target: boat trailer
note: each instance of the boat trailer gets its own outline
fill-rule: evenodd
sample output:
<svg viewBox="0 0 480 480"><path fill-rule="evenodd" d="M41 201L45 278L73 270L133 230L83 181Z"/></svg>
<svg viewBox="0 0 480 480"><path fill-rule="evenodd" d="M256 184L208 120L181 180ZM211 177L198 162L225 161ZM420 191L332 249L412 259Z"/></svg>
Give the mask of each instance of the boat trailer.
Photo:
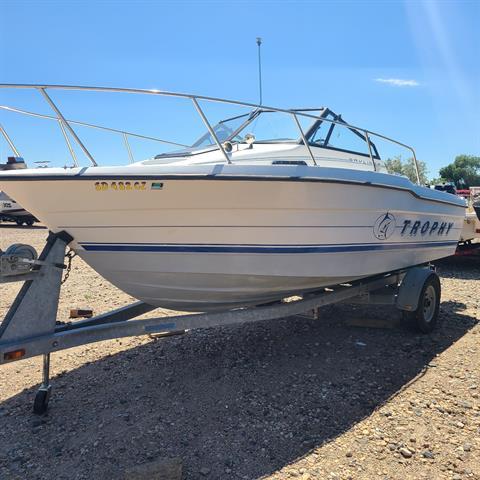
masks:
<svg viewBox="0 0 480 480"><path fill-rule="evenodd" d="M39 257L33 247L21 244L14 244L2 253L0 249L0 284L12 282L25 282L0 325L0 365L43 354L43 374L42 383L36 394L33 407L34 414L42 414L46 412L52 389L50 381L50 353L82 345L106 340L139 335L176 335L192 329L277 319L313 311L316 319L318 307L341 302L396 305L424 334L432 331L437 322L440 298L440 283L437 275L431 266L417 266L319 290L269 304L210 313L198 313L175 316L143 319L134 318L157 308L140 301L94 317L73 322L57 322L57 315L63 272L67 268L64 262L68 244L74 239L64 231L56 234L50 233L45 246Z"/></svg>
<svg viewBox="0 0 480 480"><path fill-rule="evenodd" d="M37 218L31 215L25 215L19 216L10 214L0 213L0 222L10 222L15 223L19 226L25 225L28 226L32 226L35 222L39 222Z"/></svg>

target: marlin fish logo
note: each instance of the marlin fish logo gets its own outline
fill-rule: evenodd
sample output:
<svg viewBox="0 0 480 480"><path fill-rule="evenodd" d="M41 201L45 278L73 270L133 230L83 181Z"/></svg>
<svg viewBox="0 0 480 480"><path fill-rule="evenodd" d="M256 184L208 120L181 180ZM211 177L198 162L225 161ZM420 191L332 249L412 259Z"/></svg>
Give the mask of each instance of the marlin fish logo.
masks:
<svg viewBox="0 0 480 480"><path fill-rule="evenodd" d="M387 212L379 217L376 221L373 230L375 237L380 240L384 240L388 239L392 235L395 230L396 223L395 218L393 215Z"/></svg>

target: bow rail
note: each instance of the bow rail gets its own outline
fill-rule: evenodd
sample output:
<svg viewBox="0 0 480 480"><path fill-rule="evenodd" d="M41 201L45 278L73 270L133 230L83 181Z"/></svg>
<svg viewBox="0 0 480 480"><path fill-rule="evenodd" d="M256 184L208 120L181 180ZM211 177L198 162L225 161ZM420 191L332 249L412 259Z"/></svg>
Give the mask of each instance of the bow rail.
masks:
<svg viewBox="0 0 480 480"><path fill-rule="evenodd" d="M370 136L374 136L405 148L411 151L417 178L417 183L420 184L419 167L414 148L382 134L347 123L318 116L302 111L266 106L253 103L208 96L162 90L95 86L40 84L0 84L0 89L24 89L37 90L46 101L55 113L75 165L79 166L67 134L67 129L93 166L99 166L94 158L73 129L71 124L78 124L125 134L124 139L130 158L133 158L128 141L128 135L151 139L153 138L96 125L72 121L66 119L48 94L46 90L64 90L123 93L160 96L182 98L191 100L198 114L227 163L232 163L227 152L219 139L200 105L199 101L227 104L271 111L291 115L298 129L303 142L314 165L317 165L316 161L298 119L299 116L324 121L364 133L368 147L370 159L375 170L375 163L372 151ZM18 151L2 126L0 124L0 131L14 152L18 155ZM3 108L3 109L27 114L11 107ZM174 142L162 141L166 143L183 146ZM29 113L40 117L43 115Z"/></svg>
<svg viewBox="0 0 480 480"><path fill-rule="evenodd" d="M72 124L115 133L122 135L132 163L135 161L128 142L128 137L134 137L185 148L190 147L188 145L154 137L131 132L104 126L70 119L65 120L70 124ZM22 114L28 116L56 121L60 124L61 128L63 128L63 124L57 117L50 115L42 114L4 105L0 105L0 109L6 111ZM65 130L62 130L68 146L69 142ZM18 156L18 151L13 152Z"/></svg>

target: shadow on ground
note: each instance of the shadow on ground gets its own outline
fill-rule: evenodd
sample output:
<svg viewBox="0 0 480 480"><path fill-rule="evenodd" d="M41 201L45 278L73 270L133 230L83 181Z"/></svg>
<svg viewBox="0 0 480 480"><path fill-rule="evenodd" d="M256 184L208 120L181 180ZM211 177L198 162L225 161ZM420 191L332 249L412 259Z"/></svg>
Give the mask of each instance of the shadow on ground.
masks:
<svg viewBox="0 0 480 480"><path fill-rule="evenodd" d="M334 319L348 319L353 309L345 305L325 308L320 320L296 317L253 324L198 331L182 336L158 340L106 358L55 378L50 413L40 420L30 413L35 389L30 389L0 404L0 472L8 472L8 478L89 478L120 479L126 468L162 457L182 457L186 479L258 478L273 472L346 431L382 404L425 369L431 360L463 336L478 320L463 313L465 305L446 301L442 306L443 327L431 336L418 335L403 328L381 329L351 327ZM399 313L387 310L393 319ZM206 468L210 471L204 477L200 471ZM356 315L362 315L362 309L355 309Z"/></svg>
<svg viewBox="0 0 480 480"><path fill-rule="evenodd" d="M479 250L479 254L475 255L461 256L453 256L434 262L441 277L448 278L471 279L480 279L480 248Z"/></svg>
<svg viewBox="0 0 480 480"><path fill-rule="evenodd" d="M0 229L10 229L31 230L39 230L48 228L42 225L34 225L28 226L26 225L20 226L16 224L4 223L0 222Z"/></svg>

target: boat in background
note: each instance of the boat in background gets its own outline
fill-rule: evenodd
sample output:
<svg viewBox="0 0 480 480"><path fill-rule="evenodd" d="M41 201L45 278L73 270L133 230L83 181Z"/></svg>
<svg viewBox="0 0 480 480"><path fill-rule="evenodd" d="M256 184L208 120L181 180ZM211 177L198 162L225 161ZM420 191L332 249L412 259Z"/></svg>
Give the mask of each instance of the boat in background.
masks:
<svg viewBox="0 0 480 480"><path fill-rule="evenodd" d="M465 199L467 205L467 209L463 227L460 238L460 243L459 248L462 247L462 252L464 249L463 247L474 244L475 248L479 247L475 241L480 239L480 187L470 187L472 188L461 190L457 190L455 194Z"/></svg>
<svg viewBox="0 0 480 480"><path fill-rule="evenodd" d="M13 222L20 226L26 224L24 225L30 226L39 221L35 217L23 208L14 200L6 195L4 192L0 191L0 221Z"/></svg>
<svg viewBox="0 0 480 480"><path fill-rule="evenodd" d="M460 239L460 243L471 242L480 238L480 220L479 211L474 212L467 212L461 234Z"/></svg>
<svg viewBox="0 0 480 480"><path fill-rule="evenodd" d="M474 210L480 222L480 187L476 186L478 187L471 187L470 192L471 190L472 204L473 210Z"/></svg>
<svg viewBox="0 0 480 480"><path fill-rule="evenodd" d="M480 221L480 200L479 200L473 204L473 207L479 221Z"/></svg>
<svg viewBox="0 0 480 480"><path fill-rule="evenodd" d="M376 136L411 149L416 164L414 149L392 139L347 123L328 108L289 110L169 92L91 87L17 86L7 88L34 88L40 91L56 113L61 124L77 142L91 162L92 167L79 167L75 158L73 168L49 168L0 171L0 188L16 198L54 232L66 232L72 240L70 246L94 269L119 288L148 304L177 310L200 311L220 310L261 304L330 286L430 262L454 254L459 239L465 214L465 201L453 195L416 185L404 177L388 174L372 137ZM99 167L72 127L75 122L66 119L45 91L58 88L177 96L192 101L208 132L190 146L125 166ZM210 125L198 100L251 107L250 113ZM296 135L267 136L256 128L265 118L270 122L276 114L288 115L298 129ZM311 121L305 130L299 119Z"/></svg>

